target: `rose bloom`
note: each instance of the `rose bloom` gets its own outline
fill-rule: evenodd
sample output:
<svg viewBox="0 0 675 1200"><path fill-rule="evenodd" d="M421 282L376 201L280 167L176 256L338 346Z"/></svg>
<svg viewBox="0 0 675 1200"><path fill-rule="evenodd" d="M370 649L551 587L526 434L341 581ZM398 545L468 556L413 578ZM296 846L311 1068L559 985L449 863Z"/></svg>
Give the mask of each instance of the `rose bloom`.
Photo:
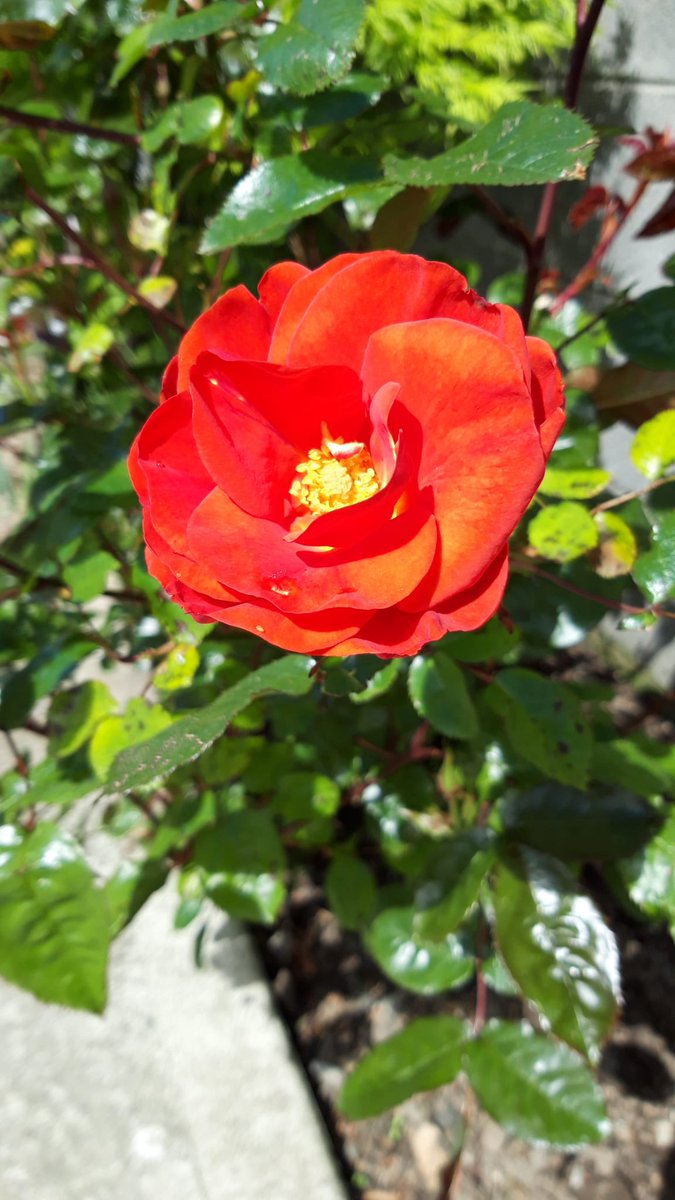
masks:
<svg viewBox="0 0 675 1200"><path fill-rule="evenodd" d="M532 499L564 419L562 383L552 350L540 339L525 336L520 319L512 308L485 302L450 265L385 251L339 256L312 272L292 261L273 266L262 278L257 300L241 285L227 292L191 326L164 376L161 403L141 429L130 454L130 474L143 506L148 568L172 598L198 621L219 622L247 630L286 650L339 656L366 652L382 656L411 655L449 631L471 631L486 622L499 606L508 576L507 540Z"/></svg>

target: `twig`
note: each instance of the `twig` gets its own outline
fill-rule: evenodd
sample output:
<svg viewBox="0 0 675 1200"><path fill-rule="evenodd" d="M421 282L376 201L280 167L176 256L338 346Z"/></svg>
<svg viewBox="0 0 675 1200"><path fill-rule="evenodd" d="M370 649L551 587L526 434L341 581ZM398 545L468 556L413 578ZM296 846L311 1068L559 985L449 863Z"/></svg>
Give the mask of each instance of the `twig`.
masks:
<svg viewBox="0 0 675 1200"><path fill-rule="evenodd" d="M513 563L513 568L524 574L532 574L553 583L561 588L578 596L596 603L610 610L639 616L652 615L656 617L675 620L675 613L664 609L658 604L648 607L640 607L617 601L601 596L572 584L526 560L515 559Z"/></svg>
<svg viewBox="0 0 675 1200"><path fill-rule="evenodd" d="M121 144L136 145L140 143L139 135L122 131L103 128L60 118L53 118L25 113L0 104L0 117L12 124L29 128L49 130L86 136L99 140L105 140Z"/></svg>
<svg viewBox="0 0 675 1200"><path fill-rule="evenodd" d="M12 735L9 730L3 730L4 735L15 762L15 768L18 775L25 779L29 777L29 770L27 762L24 756L19 750Z"/></svg>
<svg viewBox="0 0 675 1200"><path fill-rule="evenodd" d="M528 261L525 291L521 312L524 328L528 329L538 285L543 268L546 244L550 228L558 185L557 183L550 183L545 186ZM584 4L579 4L577 10L577 29L569 66L563 97L564 106L572 110L576 107L578 95L589 46L604 4L606 0L592 0L587 12Z"/></svg>
<svg viewBox="0 0 675 1200"><path fill-rule="evenodd" d="M669 483L675 483L675 476L668 476L654 481L642 488L627 492L601 503L591 510L591 515L597 514L624 504L634 499L637 499Z"/></svg>
<svg viewBox="0 0 675 1200"><path fill-rule="evenodd" d="M26 182L25 189L27 199L47 215L66 237L77 245L85 257L96 263L98 269L107 279L147 311L156 325L163 323L180 332L185 333L184 325L164 310L157 308L132 285L110 264L101 257L98 252L61 214L57 212L37 193Z"/></svg>
<svg viewBox="0 0 675 1200"><path fill-rule="evenodd" d="M532 249L532 238L527 230L518 219L508 214L486 189L474 184L470 189L477 198L485 210L493 219L504 234L516 242L524 249L528 256Z"/></svg>

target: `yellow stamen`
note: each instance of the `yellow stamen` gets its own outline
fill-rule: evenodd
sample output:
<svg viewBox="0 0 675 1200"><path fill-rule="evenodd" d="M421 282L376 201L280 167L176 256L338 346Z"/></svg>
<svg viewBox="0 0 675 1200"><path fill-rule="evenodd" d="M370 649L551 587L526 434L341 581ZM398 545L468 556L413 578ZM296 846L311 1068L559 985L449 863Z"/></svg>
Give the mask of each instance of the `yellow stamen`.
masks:
<svg viewBox="0 0 675 1200"><path fill-rule="evenodd" d="M317 515L360 502L375 494L381 487L369 452L363 443L355 442L345 443L343 439L334 440L324 437L321 448L309 450L307 460L298 464L295 478L290 489L290 494L296 507L302 507Z"/></svg>

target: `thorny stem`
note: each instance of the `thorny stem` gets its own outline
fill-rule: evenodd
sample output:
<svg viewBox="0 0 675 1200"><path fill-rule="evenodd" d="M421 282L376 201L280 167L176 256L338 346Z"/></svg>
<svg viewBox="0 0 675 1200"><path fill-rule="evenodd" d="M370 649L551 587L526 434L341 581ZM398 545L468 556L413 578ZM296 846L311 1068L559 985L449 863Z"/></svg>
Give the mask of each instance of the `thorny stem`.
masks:
<svg viewBox="0 0 675 1200"><path fill-rule="evenodd" d="M112 283L142 307L148 311L155 325L165 324L182 333L184 332L184 327L177 319L165 311L157 308L131 285L115 268L101 257L98 252L61 214L57 212L29 185L25 184L25 192L28 200L45 213L67 238L75 243L86 258L92 260L103 275Z"/></svg>
<svg viewBox="0 0 675 1200"><path fill-rule="evenodd" d="M49 130L86 136L99 140L105 140L121 144L138 145L140 141L139 135L122 131L103 128L60 118L53 118L25 113L0 104L0 118L6 120L11 124L41 130Z"/></svg>
<svg viewBox="0 0 675 1200"><path fill-rule="evenodd" d="M530 251L528 255L528 267L521 315L526 332L529 326L538 284L543 268L546 244L550 228L558 185L550 182L545 187ZM581 81L590 43L603 7L606 0L592 0L587 12L585 4L580 3L577 7L577 29L563 95L564 106L572 110L576 107Z"/></svg>
<svg viewBox="0 0 675 1200"><path fill-rule="evenodd" d="M520 245L528 256L532 249L532 239L529 233L517 218L513 217L507 212L502 207L486 189L480 186L474 185L471 190L480 202L485 211L490 215L505 235L509 237Z"/></svg>

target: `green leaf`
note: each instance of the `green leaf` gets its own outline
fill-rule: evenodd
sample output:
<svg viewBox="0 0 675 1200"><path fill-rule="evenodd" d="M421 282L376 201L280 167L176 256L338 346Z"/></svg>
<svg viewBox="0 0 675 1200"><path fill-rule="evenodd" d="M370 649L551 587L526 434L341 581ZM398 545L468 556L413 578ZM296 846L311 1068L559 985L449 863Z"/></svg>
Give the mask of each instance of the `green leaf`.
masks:
<svg viewBox="0 0 675 1200"><path fill-rule="evenodd" d="M262 810L242 810L223 817L216 827L199 833L194 843L193 862L208 872L207 891L213 902L238 919L266 923L274 922L285 897L283 877L285 862L284 849L269 812Z"/></svg>
<svg viewBox="0 0 675 1200"><path fill-rule="evenodd" d="M89 739L96 727L115 707L115 702L107 686L102 681L88 681L74 688L62 692L54 697L50 706L48 724L53 731L49 745L50 753L60 757L66 757L74 753Z"/></svg>
<svg viewBox="0 0 675 1200"><path fill-rule="evenodd" d="M501 671L484 695L491 707L503 717L509 739L518 753L549 777L576 787L583 787L587 779L592 749L592 732L573 693L563 684L523 668L508 668Z"/></svg>
<svg viewBox="0 0 675 1200"><path fill-rule="evenodd" d="M4 820L14 819L17 814L39 804L46 809L50 807L66 808L85 795L96 792L100 785L93 776L87 760L83 755L76 755L64 760L49 756L37 765L31 765L28 777L15 771L9 772L0 778L0 806Z"/></svg>
<svg viewBox="0 0 675 1200"><path fill-rule="evenodd" d="M68 361L68 370L76 374L85 366L98 363L114 343L115 337L113 330L100 322L95 322L76 332L73 339L74 349Z"/></svg>
<svg viewBox="0 0 675 1200"><path fill-rule="evenodd" d="M365 935L365 944L383 971L396 983L413 992L430 995L461 986L474 976L475 960L466 940L449 933L441 942L423 938L417 930L415 908L408 906L386 909L376 917Z"/></svg>
<svg viewBox="0 0 675 1200"><path fill-rule="evenodd" d="M180 643L173 647L157 671L153 680L154 686L163 691L173 691L188 687L191 683L200 663L200 656L197 647L189 643Z"/></svg>
<svg viewBox="0 0 675 1200"><path fill-rule="evenodd" d="M38 999L100 1013L105 1007L107 958L109 938L107 913L104 900L75 840L54 826L45 822L24 837L14 826L0 826L0 973L11 982L32 992Z"/></svg>
<svg viewBox="0 0 675 1200"><path fill-rule="evenodd" d="M373 875L365 863L349 854L339 854L332 861L326 875L325 882L326 894L331 908L343 928L350 930L361 930L372 918L377 902L377 889Z"/></svg>
<svg viewBox="0 0 675 1200"><path fill-rule="evenodd" d="M665 286L644 294L626 305L607 311L606 322L610 334L618 349L632 361L640 366L654 370L672 370L675 366L675 287Z"/></svg>
<svg viewBox="0 0 675 1200"><path fill-rule="evenodd" d="M110 79L109 85L113 90L124 77L145 57L153 26L150 22L134 26L118 45L115 55L118 60Z"/></svg>
<svg viewBox="0 0 675 1200"><path fill-rule="evenodd" d="M513 839L560 858L574 861L592 859L605 861L628 856L650 839L660 822L659 814L647 801L629 792L619 790L608 793L586 792L556 784L544 784L529 791L509 796L500 802L498 810L505 830Z"/></svg>
<svg viewBox="0 0 675 1200"><path fill-rule="evenodd" d="M478 722L475 710L468 691L463 672L454 661L440 652L425 656L419 655L412 660L408 675L408 685L411 702L417 714L430 722L433 727L450 738L469 740L478 735Z"/></svg>
<svg viewBox="0 0 675 1200"><path fill-rule="evenodd" d="M461 1069L463 1044L468 1032L466 1024L456 1017L441 1015L412 1020L402 1032L375 1047L359 1062L346 1080L338 1101L339 1108L349 1120L361 1120L384 1112L419 1092L432 1090L452 1081Z"/></svg>
<svg viewBox="0 0 675 1200"><path fill-rule="evenodd" d="M294 19L260 40L257 45L258 65L268 83L283 90L302 95L307 95L325 88L343 78L347 73L355 54L355 43L364 15L364 0L332 0L329 5L320 0L302 0Z"/></svg>
<svg viewBox="0 0 675 1200"><path fill-rule="evenodd" d="M385 158L385 177L397 183L425 187L455 184L508 185L534 184L567 179L583 179L598 142L590 126L577 115L559 106L539 106L527 101L517 101L506 105L477 133L459 145L432 159L413 158L401 159L391 154Z"/></svg>
<svg viewBox="0 0 675 1200"><path fill-rule="evenodd" d="M436 852L430 856L424 872L424 880L418 888L415 898L417 913L415 928L422 937L437 942L457 930L477 900L481 885L494 860L493 839L490 831L475 828L441 840Z"/></svg>
<svg viewBox="0 0 675 1200"><path fill-rule="evenodd" d="M201 142L208 138L221 123L224 115L224 106L220 97L213 95L202 95L194 99L176 102L165 111L157 124L142 135L141 143L144 150L154 155L169 138L176 137L180 145L189 145Z"/></svg>
<svg viewBox="0 0 675 1200"><path fill-rule="evenodd" d="M92 642L76 641L65 644L58 638L42 650L24 667L7 677L2 686L2 697L0 701L0 729L12 729L21 725L37 701L55 689L95 647Z"/></svg>
<svg viewBox="0 0 675 1200"><path fill-rule="evenodd" d="M604 490L612 478L611 472L596 468L590 468L566 469L549 466L539 487L539 491L544 495L565 500L578 500L594 497Z"/></svg>
<svg viewBox="0 0 675 1200"><path fill-rule="evenodd" d="M207 223L200 247L201 254L214 253L234 245L267 243L276 239L301 218L322 211L333 203L368 185L376 184L381 178L380 169L374 159L338 157L319 151L310 150L301 154L276 158L258 165L236 185L218 214Z"/></svg>
<svg viewBox="0 0 675 1200"><path fill-rule="evenodd" d="M667 920L671 934L675 938L675 810L671 809L667 819L660 831L642 852L618 864L618 869L632 901L649 916L657 920Z"/></svg>
<svg viewBox="0 0 675 1200"><path fill-rule="evenodd" d="M307 771L292 771L277 781L277 789L270 806L270 811L279 816L283 824L291 827L290 834L298 845L320 845L330 839L332 818L340 805L340 789L334 780L325 775Z"/></svg>
<svg viewBox="0 0 675 1200"><path fill-rule="evenodd" d="M645 797L661 794L675 797L675 746L634 736L629 739L616 739L610 742L599 742L593 748L591 768L592 779L626 787Z"/></svg>
<svg viewBox="0 0 675 1200"><path fill-rule="evenodd" d="M85 603L98 597L104 591L109 574L120 567L118 563L107 551L97 550L92 553L88 551L77 555L63 569L64 582L70 588L72 600L77 603Z"/></svg>
<svg viewBox="0 0 675 1200"><path fill-rule="evenodd" d="M105 883L102 892L107 907L110 932L111 938L115 938L140 910L152 894L163 886L168 874L168 866L162 860L150 859L143 862L127 860L122 863L114 875Z"/></svg>
<svg viewBox="0 0 675 1200"><path fill-rule="evenodd" d="M594 1064L598 1062L602 1045L612 1029L620 997L619 960L614 936L589 898L578 892L572 876L553 858L530 849L518 848L503 859L497 871L493 895L496 938L502 958L523 995L541 1014L554 1034L582 1053Z"/></svg>
<svg viewBox="0 0 675 1200"><path fill-rule="evenodd" d="M129 749L141 745L145 748L149 739L172 724L172 716L158 705L152 705L141 697L130 700L123 714L109 717L100 722L95 729L89 748L89 756L94 772L100 781L105 781L118 755L123 751L131 753ZM135 750L136 755L143 756L144 750Z"/></svg>
<svg viewBox="0 0 675 1200"><path fill-rule="evenodd" d="M634 578L651 603L658 604L675 595L675 513L670 512L660 519L653 529L651 548L637 557L632 573Z"/></svg>
<svg viewBox="0 0 675 1200"><path fill-rule="evenodd" d="M600 1140L608 1135L610 1129L601 1092L585 1064L567 1048L533 1032L529 1026L491 1020L477 1039L467 1045L467 1070L470 1081L483 1108L513 1136L569 1147Z"/></svg>
<svg viewBox="0 0 675 1200"><path fill-rule="evenodd" d="M670 409L663 411L640 426L633 441L630 452L632 461L641 473L651 480L657 479L664 475L668 467L675 463L675 410ZM675 336L675 324L672 335Z"/></svg>
<svg viewBox="0 0 675 1200"><path fill-rule="evenodd" d="M578 558L592 550L599 542L599 532L588 510L581 504L569 501L540 510L530 522L528 529L529 544L543 557L562 563Z"/></svg>
<svg viewBox="0 0 675 1200"><path fill-rule="evenodd" d="M166 776L178 767L196 759L223 733L232 720L254 700L274 692L297 696L305 695L311 689L313 681L310 673L315 665L313 659L297 655L287 655L256 670L225 691L220 697L197 712L175 720L172 725L138 748L132 747L123 751L116 760L108 782L109 789L113 791L129 790L150 782L159 776Z"/></svg>
<svg viewBox="0 0 675 1200"><path fill-rule="evenodd" d="M153 22L147 42L147 50L174 42L191 41L217 33L225 29L230 29L242 19L242 4L237 0L216 0L203 8L178 17L163 16Z"/></svg>
<svg viewBox="0 0 675 1200"><path fill-rule="evenodd" d="M177 290L178 285L176 280L169 276L149 276L140 282L138 286L138 293L149 301L156 309L163 309L171 301Z"/></svg>
<svg viewBox="0 0 675 1200"><path fill-rule="evenodd" d="M467 633L448 633L443 640L443 649L454 658L466 663L472 663L503 659L518 645L521 639L520 631L516 627L508 628L497 616L480 629Z"/></svg>

